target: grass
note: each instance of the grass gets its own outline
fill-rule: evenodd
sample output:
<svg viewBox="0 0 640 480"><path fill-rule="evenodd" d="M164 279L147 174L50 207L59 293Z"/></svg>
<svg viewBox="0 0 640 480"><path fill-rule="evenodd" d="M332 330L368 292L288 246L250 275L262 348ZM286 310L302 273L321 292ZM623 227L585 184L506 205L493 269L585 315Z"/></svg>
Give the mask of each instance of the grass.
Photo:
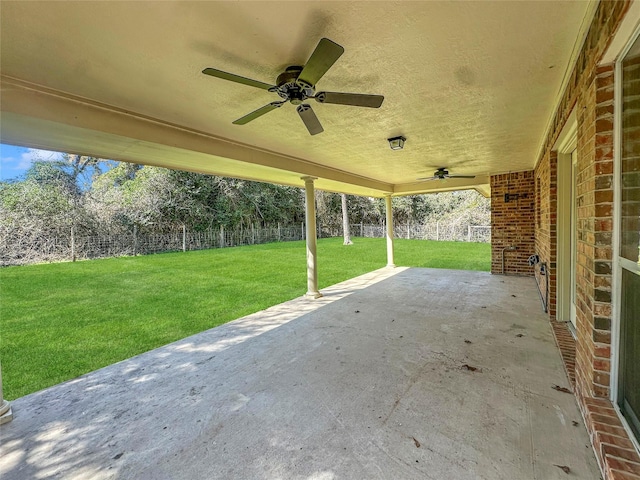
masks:
<svg viewBox="0 0 640 480"><path fill-rule="evenodd" d="M303 241L221 249L16 267L0 269L1 300L0 321L0 348L5 398L11 400L232 320L304 294L306 290L305 247ZM341 239L323 239L318 242L319 286L323 288L384 266L386 262L386 248L384 239L356 238L354 246L344 247ZM474 270L490 270L490 244L481 244L396 239L395 244L396 265Z"/></svg>

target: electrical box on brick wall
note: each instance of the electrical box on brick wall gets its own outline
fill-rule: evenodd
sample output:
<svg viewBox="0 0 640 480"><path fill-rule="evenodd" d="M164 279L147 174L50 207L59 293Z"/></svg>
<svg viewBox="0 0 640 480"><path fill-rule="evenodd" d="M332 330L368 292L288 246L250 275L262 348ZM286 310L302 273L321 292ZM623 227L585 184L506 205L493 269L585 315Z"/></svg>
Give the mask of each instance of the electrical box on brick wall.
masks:
<svg viewBox="0 0 640 480"><path fill-rule="evenodd" d="M511 201L517 200L523 198L523 199L528 197L526 193L505 193L504 196L504 201L505 203L509 203Z"/></svg>

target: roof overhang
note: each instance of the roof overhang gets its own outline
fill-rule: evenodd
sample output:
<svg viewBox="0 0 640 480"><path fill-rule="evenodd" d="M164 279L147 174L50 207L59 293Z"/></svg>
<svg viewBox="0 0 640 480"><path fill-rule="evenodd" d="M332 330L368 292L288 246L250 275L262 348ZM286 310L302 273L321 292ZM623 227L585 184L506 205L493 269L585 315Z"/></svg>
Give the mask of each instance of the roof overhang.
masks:
<svg viewBox="0 0 640 480"><path fill-rule="evenodd" d="M1 1L1 53L0 142L302 187L304 176L315 176L318 189L370 196L401 195L473 188L488 196L491 173L526 170L534 167L540 143L585 27L593 13L594 2L281 2L27 2ZM230 121L275 99L267 92L200 74L202 69L210 66L271 83L286 65L303 64L323 35L346 47L344 54L320 81L322 90L384 94L386 102L378 109L312 104L326 131L310 137L290 104L240 128ZM476 175L471 179L418 182L441 166L455 174ZM386 138L401 134L408 138L404 151L390 151Z"/></svg>

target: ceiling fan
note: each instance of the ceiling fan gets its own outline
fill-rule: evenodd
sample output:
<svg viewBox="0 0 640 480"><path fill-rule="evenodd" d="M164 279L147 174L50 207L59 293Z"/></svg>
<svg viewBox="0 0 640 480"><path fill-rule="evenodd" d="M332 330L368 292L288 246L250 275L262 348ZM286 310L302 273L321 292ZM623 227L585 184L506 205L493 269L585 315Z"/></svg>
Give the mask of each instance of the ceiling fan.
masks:
<svg viewBox="0 0 640 480"><path fill-rule="evenodd" d="M262 89L279 95L283 100L270 103L234 121L233 124L244 125L280 107L287 102L297 106L297 112L311 135L319 134L324 130L313 110L309 104L304 102L309 99L313 99L320 103L345 105L374 108L379 108L384 100L384 96L352 93L332 92L315 92L315 85L345 51L343 47L326 38L322 38L319 42L305 66L289 66L278 76L274 85L229 73L213 68L205 68L202 73L226 80Z"/></svg>
<svg viewBox="0 0 640 480"><path fill-rule="evenodd" d="M449 174L448 170L444 167L442 167L437 169L432 177L426 177L416 179L420 181L443 180L451 178L475 178L475 176L465 175L455 175Z"/></svg>

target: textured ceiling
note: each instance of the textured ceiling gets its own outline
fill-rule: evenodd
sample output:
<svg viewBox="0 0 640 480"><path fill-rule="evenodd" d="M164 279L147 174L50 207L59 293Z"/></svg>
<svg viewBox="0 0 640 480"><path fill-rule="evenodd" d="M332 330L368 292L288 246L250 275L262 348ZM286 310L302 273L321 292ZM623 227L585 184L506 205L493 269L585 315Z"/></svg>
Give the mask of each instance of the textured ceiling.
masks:
<svg viewBox="0 0 640 480"><path fill-rule="evenodd" d="M491 173L532 169L573 51L580 40L580 29L594 5L577 1L547 2L159 2L1 2L2 141L68 150L203 171L296 184L300 174L311 172L317 164L333 174L318 169L320 186L354 193L406 192L484 184ZM386 97L380 110L310 102L326 131L310 136L290 103L242 127L230 122L278 98L273 93L203 75L201 69L212 67L270 83L288 65L303 65L322 36L343 46L346 52L318 83L317 90L380 94ZM140 118L193 133L198 131L234 148L224 149L158 131L152 133L133 120ZM416 178L431 175L436 168L445 166L453 173L478 175L473 181L415 183ZM390 151L386 138L400 134L408 138L404 151ZM87 101L93 113L80 123L77 97ZM130 118L131 123L113 120L101 119L100 112L112 110ZM289 160L292 167L260 159L264 151Z"/></svg>

